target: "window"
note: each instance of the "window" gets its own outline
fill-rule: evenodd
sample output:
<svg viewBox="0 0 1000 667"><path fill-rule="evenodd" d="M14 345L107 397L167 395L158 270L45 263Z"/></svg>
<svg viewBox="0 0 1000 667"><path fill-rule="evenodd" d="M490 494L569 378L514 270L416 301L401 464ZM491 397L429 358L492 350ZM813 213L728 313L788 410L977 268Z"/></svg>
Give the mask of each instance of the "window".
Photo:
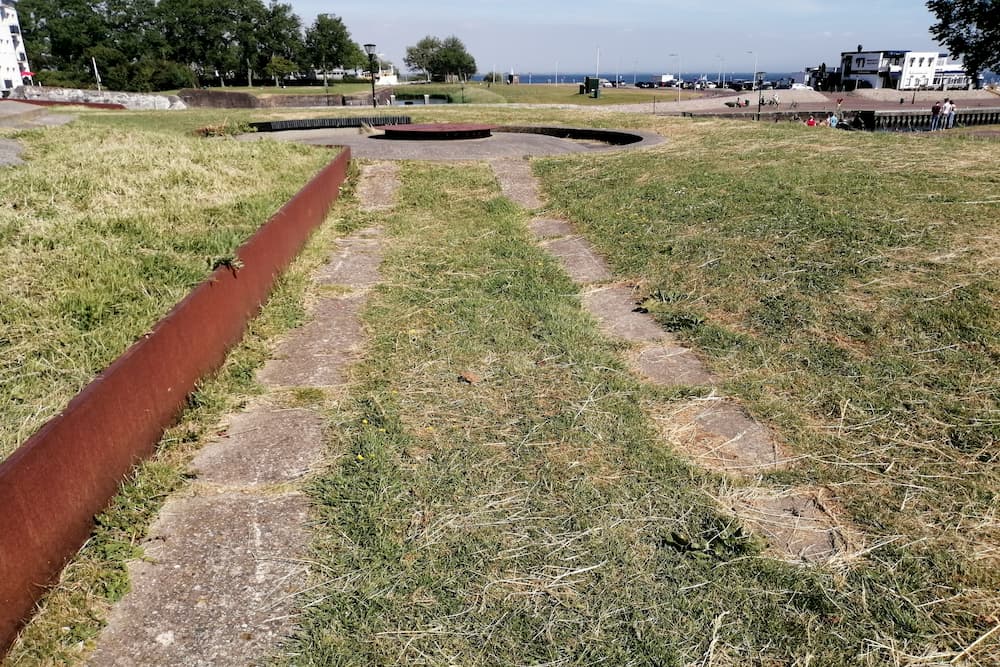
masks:
<svg viewBox="0 0 1000 667"><path fill-rule="evenodd" d="M910 63L909 63L911 68L914 67L916 60L915 56L910 58Z"/></svg>
<svg viewBox="0 0 1000 667"><path fill-rule="evenodd" d="M855 59L855 66L859 68L863 68L865 65L865 58L860 57Z"/></svg>

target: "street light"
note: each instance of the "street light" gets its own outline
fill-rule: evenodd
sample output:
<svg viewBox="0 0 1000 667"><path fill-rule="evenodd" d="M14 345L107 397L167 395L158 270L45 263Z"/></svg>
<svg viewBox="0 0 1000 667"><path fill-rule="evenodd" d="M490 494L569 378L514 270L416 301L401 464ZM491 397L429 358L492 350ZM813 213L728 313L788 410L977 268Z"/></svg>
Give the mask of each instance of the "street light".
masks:
<svg viewBox="0 0 1000 667"><path fill-rule="evenodd" d="M375 91L375 74L376 44L365 44L364 47L369 59L369 71L371 75L372 89L372 100L373 108L377 106Z"/></svg>
<svg viewBox="0 0 1000 667"><path fill-rule="evenodd" d="M756 90L758 93L758 111L756 120L760 121L763 98L762 100L762 91L758 87L758 74L757 70L758 66L758 54L754 51L747 51L748 54L754 54L754 66L752 90Z"/></svg>
<svg viewBox="0 0 1000 667"><path fill-rule="evenodd" d="M680 102L681 100L681 90L683 86L683 82L681 76L681 57L679 53L672 53L668 55L677 58L677 63L678 79L677 84L678 88L677 97L677 101Z"/></svg>

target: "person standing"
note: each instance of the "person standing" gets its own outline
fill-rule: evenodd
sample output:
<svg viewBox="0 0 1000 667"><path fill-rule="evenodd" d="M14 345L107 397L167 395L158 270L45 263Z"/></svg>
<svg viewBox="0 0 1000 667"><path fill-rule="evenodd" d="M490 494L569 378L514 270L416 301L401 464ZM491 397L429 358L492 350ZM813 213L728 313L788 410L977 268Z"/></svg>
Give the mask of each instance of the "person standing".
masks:
<svg viewBox="0 0 1000 667"><path fill-rule="evenodd" d="M954 126L957 109L957 105L955 103L953 99L950 103L950 108L949 108L946 120L946 129L950 129Z"/></svg>
<svg viewBox="0 0 1000 667"><path fill-rule="evenodd" d="M939 128L940 130L947 129L947 118L949 113L952 106L952 102L949 98L945 98L945 99L940 112Z"/></svg>
<svg viewBox="0 0 1000 667"><path fill-rule="evenodd" d="M940 100L937 100L931 108L931 125L930 130L935 131L939 129L942 108Z"/></svg>

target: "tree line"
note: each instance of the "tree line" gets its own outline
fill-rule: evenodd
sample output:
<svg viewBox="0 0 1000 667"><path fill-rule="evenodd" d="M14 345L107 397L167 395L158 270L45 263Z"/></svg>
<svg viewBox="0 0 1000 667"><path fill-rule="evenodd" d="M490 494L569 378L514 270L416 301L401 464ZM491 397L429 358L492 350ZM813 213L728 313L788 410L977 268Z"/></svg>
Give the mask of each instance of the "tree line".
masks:
<svg viewBox="0 0 1000 667"><path fill-rule="evenodd" d="M94 86L95 80L92 65L96 61L104 86L115 90L148 91L221 83L249 83L266 78L279 78L296 71L366 68L368 59L338 16L322 13L306 30L290 5L274 1L267 5L259 0L23 0L17 6L25 45L36 74L35 79L43 84L76 87Z"/></svg>

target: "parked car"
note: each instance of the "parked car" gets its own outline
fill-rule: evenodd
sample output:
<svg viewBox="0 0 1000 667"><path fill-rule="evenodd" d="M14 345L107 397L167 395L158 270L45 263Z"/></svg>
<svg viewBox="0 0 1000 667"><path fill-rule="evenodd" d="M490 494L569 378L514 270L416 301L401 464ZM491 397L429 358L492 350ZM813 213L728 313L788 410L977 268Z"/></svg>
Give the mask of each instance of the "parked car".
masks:
<svg viewBox="0 0 1000 667"><path fill-rule="evenodd" d="M791 90L815 90L812 86L802 83L791 83Z"/></svg>
<svg viewBox="0 0 1000 667"><path fill-rule="evenodd" d="M656 83L649 81L638 81L635 85L639 88L649 89L656 87Z"/></svg>

